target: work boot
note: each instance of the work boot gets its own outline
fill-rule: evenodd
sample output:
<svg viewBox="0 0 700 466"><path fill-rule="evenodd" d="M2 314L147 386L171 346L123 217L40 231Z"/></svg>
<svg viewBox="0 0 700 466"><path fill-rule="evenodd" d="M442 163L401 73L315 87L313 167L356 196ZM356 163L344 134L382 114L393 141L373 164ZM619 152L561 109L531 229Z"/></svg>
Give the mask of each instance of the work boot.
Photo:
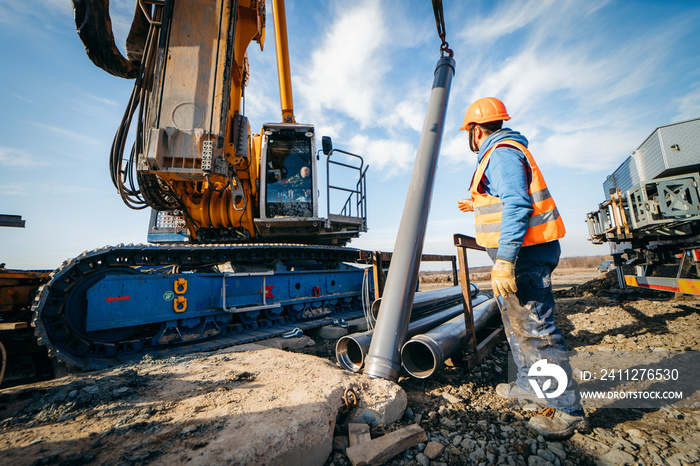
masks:
<svg viewBox="0 0 700 466"><path fill-rule="evenodd" d="M563 439L572 435L575 429L583 433L591 428L586 415L576 416L567 414L560 410L556 410L553 408L545 408L536 416L531 418L527 423L527 427L534 432L548 439Z"/></svg>
<svg viewBox="0 0 700 466"><path fill-rule="evenodd" d="M516 400L522 403L532 403L543 404L543 400L539 399L535 393L526 390L517 385L514 381L510 383L501 383L496 386L496 393L500 396L512 400Z"/></svg>

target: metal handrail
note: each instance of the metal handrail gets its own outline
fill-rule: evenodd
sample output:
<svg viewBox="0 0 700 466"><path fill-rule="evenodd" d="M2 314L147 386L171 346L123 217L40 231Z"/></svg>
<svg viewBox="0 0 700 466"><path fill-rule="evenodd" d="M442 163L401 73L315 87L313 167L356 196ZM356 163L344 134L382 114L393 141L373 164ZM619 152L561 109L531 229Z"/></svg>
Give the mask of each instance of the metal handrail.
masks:
<svg viewBox="0 0 700 466"><path fill-rule="evenodd" d="M369 167L364 165L364 161L362 157L358 155L338 149L334 149L328 154L326 163L327 193L327 212L329 219L331 215L331 190L340 191L349 193L338 215L363 219L363 223L366 227L366 172ZM330 177L330 168L331 164L353 170L357 170L359 178L354 189L331 184ZM331 159L333 152L339 152L352 157L359 159L359 166L341 162ZM353 210L353 198L356 199ZM352 214L354 209L355 215Z"/></svg>

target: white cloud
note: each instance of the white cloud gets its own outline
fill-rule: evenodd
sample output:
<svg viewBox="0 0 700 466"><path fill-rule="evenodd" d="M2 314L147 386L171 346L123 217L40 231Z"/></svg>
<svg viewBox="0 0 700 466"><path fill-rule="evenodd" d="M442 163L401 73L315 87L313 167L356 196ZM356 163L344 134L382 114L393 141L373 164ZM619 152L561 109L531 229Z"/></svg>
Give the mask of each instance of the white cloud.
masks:
<svg viewBox="0 0 700 466"><path fill-rule="evenodd" d="M5 147L0 147L0 166L8 168L28 169L47 165L46 162L38 159L28 152L20 149Z"/></svg>
<svg viewBox="0 0 700 466"><path fill-rule="evenodd" d="M10 93L12 94L7 94L13 97L26 103L31 104L33 105L37 103L37 102L18 94Z"/></svg>
<svg viewBox="0 0 700 466"><path fill-rule="evenodd" d="M700 117L700 86L696 86L690 92L676 99L678 111L677 115L674 117L674 121L681 121Z"/></svg>
<svg viewBox="0 0 700 466"><path fill-rule="evenodd" d="M26 184L18 184L20 183L10 184L0 183L0 194L4 196L22 196L35 192L29 188Z"/></svg>
<svg viewBox="0 0 700 466"><path fill-rule="evenodd" d="M477 84L462 88L469 102L484 96L497 96L505 101L513 121L511 126L522 131L539 149L537 159L564 167L586 170L600 170L614 167L632 148L631 138L640 137L639 118L653 113L643 93L653 92L658 83L669 80L668 53L680 39L694 27L689 18L669 17L660 19L654 27L638 31L633 35L620 35L609 29L612 20L605 16L607 1L590 2L529 0L526 4L505 2L485 16L469 22L459 36L474 54L472 60L477 71L468 71L470 83ZM700 90L678 99L679 119L696 117L700 108ZM450 160L459 161L455 145L449 145Z"/></svg>
<svg viewBox="0 0 700 466"><path fill-rule="evenodd" d="M516 3L503 3L500 8L497 8L490 17L484 18L479 18L475 21L469 23L458 35L469 43L489 43L501 37L512 33L528 25L541 16L552 10L552 5L557 0L530 0L524 3L520 2Z"/></svg>
<svg viewBox="0 0 700 466"><path fill-rule="evenodd" d="M383 174L382 179L387 179L410 170L415 159L416 151L416 147L404 140L394 139L383 139L373 138L363 135L355 135L350 141L350 145L356 153L360 154L364 159L366 164L370 165L373 174Z"/></svg>
<svg viewBox="0 0 700 466"><path fill-rule="evenodd" d="M447 163L449 165L455 165L461 168L465 168L474 167L476 162L476 156L469 148L467 132L463 131L455 135L454 134L447 137L443 136L440 153L440 159Z"/></svg>
<svg viewBox="0 0 700 466"><path fill-rule="evenodd" d="M74 142L79 142L82 144L87 144L95 146L101 146L105 143L80 133L75 132L67 129L55 126L37 123L33 124L38 127L56 134L66 137L70 139Z"/></svg>
<svg viewBox="0 0 700 466"><path fill-rule="evenodd" d="M364 1L343 12L329 27L325 36L320 42L321 46L312 52L310 67L303 67L302 78L297 80L299 93L304 102L304 108L314 114L321 114L325 108L344 113L364 126L369 124L376 116L376 102L380 97L379 89L373 84L379 83L388 69L388 64L384 57L386 53L382 48L386 31L380 4L373 1Z"/></svg>
<svg viewBox="0 0 700 466"><path fill-rule="evenodd" d="M601 0L586 2L582 2L575 0L528 0L524 2L503 2L486 17L476 17L471 21L458 33L458 37L470 44L487 44L531 26L535 26L535 35L541 33L545 35L550 34L552 30L560 29L565 30L570 28L570 22L580 23L585 17L594 13L607 4L609 0Z"/></svg>
<svg viewBox="0 0 700 466"><path fill-rule="evenodd" d="M539 165L550 164L587 171L611 170L617 166L632 149L626 139L621 137L619 132L612 129L598 129L568 133L556 133L540 142L534 138L530 147L535 155Z"/></svg>

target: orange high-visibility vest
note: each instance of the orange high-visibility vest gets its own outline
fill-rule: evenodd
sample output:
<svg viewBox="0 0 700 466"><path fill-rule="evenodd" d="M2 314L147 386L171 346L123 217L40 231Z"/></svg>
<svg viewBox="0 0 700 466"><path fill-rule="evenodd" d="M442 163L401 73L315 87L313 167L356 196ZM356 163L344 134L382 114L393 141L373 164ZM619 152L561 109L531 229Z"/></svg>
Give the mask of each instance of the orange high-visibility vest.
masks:
<svg viewBox="0 0 700 466"><path fill-rule="evenodd" d="M533 210L529 219L529 225L524 238L523 246L545 243L561 238L565 235L565 228L554 201L549 192L543 176L528 149L523 145L515 141L508 140L499 142L485 154L474 175L470 189L474 207L476 232L476 242L483 247L492 248L498 247L501 227L503 204L499 198L478 190L491 155L496 147L507 146L514 147L524 153L531 168L532 176L528 191Z"/></svg>

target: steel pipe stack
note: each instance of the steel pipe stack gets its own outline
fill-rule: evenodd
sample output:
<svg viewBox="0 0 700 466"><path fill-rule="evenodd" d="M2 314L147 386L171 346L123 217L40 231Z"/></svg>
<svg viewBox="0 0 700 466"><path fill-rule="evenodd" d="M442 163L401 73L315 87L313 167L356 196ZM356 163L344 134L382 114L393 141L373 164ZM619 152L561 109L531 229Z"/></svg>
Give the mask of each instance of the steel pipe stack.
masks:
<svg viewBox="0 0 700 466"><path fill-rule="evenodd" d="M411 311L411 318L430 312L445 305L463 301L461 286L454 286L452 287L443 288L427 291L419 292L414 295ZM374 319L377 320L382 298L378 298L372 304L371 312ZM479 288L474 284L470 282L470 290L472 299L479 294Z"/></svg>
<svg viewBox="0 0 700 466"><path fill-rule="evenodd" d="M450 57L441 57L436 65L433 84L413 170L403 211L393 255L389 269L376 326L366 361L364 373L370 376L396 381L401 367L400 350L406 338L418 275L423 245L444 123L451 84L454 73L455 61Z"/></svg>
<svg viewBox="0 0 700 466"><path fill-rule="evenodd" d="M444 361L462 347L464 339L468 336L464 316L459 315L426 333L417 335L403 345L401 352L402 363L407 372L414 377L423 379L429 377L443 365ZM499 309L496 298L491 298L473 308L474 322L476 331L480 331L491 318L499 314Z"/></svg>
<svg viewBox="0 0 700 466"><path fill-rule="evenodd" d="M369 350L374 331L370 330L365 332L357 333L344 336L339 339L336 344L336 359L342 368L355 372L359 372L364 364L366 356ZM407 338L426 332L451 319L456 316L461 316L464 311L464 304L461 302L410 322L407 332ZM479 294L472 298L472 303L476 305L486 302L489 298L484 294ZM434 305L432 309L438 308L438 305ZM435 302L440 302L437 298Z"/></svg>

